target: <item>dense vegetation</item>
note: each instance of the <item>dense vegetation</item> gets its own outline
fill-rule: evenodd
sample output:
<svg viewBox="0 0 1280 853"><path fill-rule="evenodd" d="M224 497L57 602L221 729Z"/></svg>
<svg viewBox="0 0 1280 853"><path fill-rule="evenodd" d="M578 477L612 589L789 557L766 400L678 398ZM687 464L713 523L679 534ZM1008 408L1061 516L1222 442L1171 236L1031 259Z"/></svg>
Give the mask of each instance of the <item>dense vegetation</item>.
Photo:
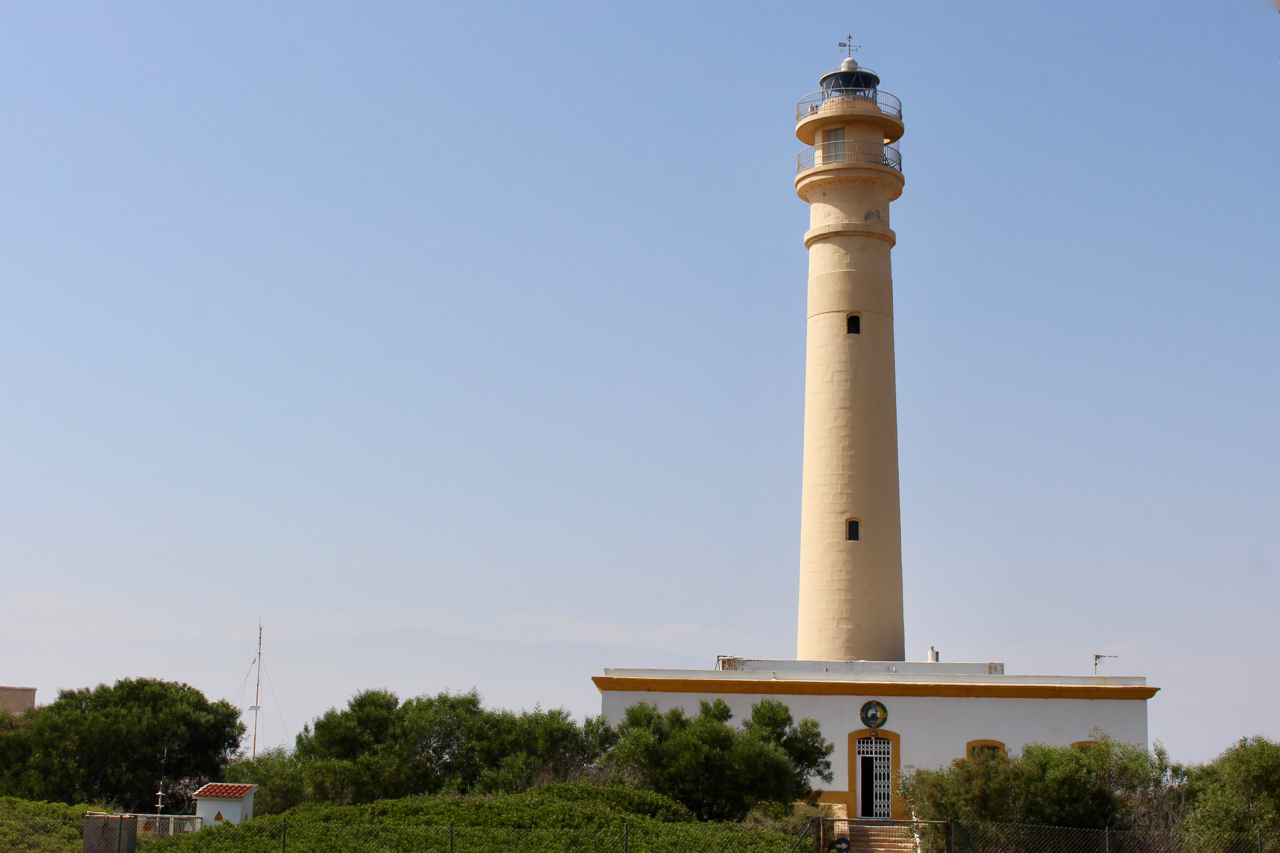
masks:
<svg viewBox="0 0 1280 853"><path fill-rule="evenodd" d="M158 780L165 777L172 807L185 808L187 795L203 782L218 778L237 747L244 730L237 709L225 701L211 702L189 685L150 679L125 680L110 686L61 691L53 703L15 715L0 711L0 794L28 799L72 803L111 802L131 811L145 810L154 804Z"/></svg>
<svg viewBox="0 0 1280 853"><path fill-rule="evenodd" d="M343 822L472 827L562 827L600 832L619 825L686 827L708 822L738 821L775 828L796 817L791 804L815 800L814 781L831 781L830 746L813 720L794 720L784 703L763 699L739 722L723 701L702 704L697 715L637 703L615 729L599 716L576 722L565 710L514 712L484 708L476 692L400 699L386 690L364 691L305 726L292 750L276 749L247 761L236 751L244 730L236 709L183 684L138 678L59 694L55 703L17 715L0 712L0 825L42 821L51 850L72 842L67 834L89 803L135 811L151 809L156 785L163 774L169 810L183 810L190 791L209 780L252 781L260 785L255 804L259 816L288 815L302 826ZM1242 739L1208 765L1173 764L1158 743L1152 753L1099 735L1097 744L1083 748L1029 745L1018 756L980 750L941 769L920 769L900 780L900 793L917 817L1097 828L1280 833L1280 745L1262 737ZM278 826L265 817L253 824Z"/></svg>
<svg viewBox="0 0 1280 853"><path fill-rule="evenodd" d="M1029 745L1019 756L981 750L938 770L918 770L902 781L900 792L920 819L962 819L1088 828L1186 830L1201 834L1228 832L1280 832L1280 745L1261 737L1243 738L1210 764L1186 766L1172 763L1159 743L1152 752L1116 742L1100 734L1097 744L1082 748Z"/></svg>
<svg viewBox="0 0 1280 853"><path fill-rule="evenodd" d="M978 750L940 770L921 769L903 780L900 791L918 817L929 820L950 818L1088 828L1117 827L1130 823L1171 772L1162 749L1153 753L1101 737L1096 745L1082 748L1028 745L1018 757L991 750Z"/></svg>
<svg viewBox="0 0 1280 853"><path fill-rule="evenodd" d="M539 853L590 850L621 851L624 831L630 840L630 849L658 852L732 850L748 853L787 853L795 842L793 835L727 823L700 823L685 807L657 793L628 787L579 784L551 784L522 793L479 797L445 796L415 797L349 806L311 804L294 808L280 815L260 817L239 826L221 828L156 844L155 850L236 852L269 849L287 820L289 844L317 853L383 849L392 850L449 849L448 840L452 834L455 853L508 849Z"/></svg>
<svg viewBox="0 0 1280 853"><path fill-rule="evenodd" d="M579 725L563 710L521 712L486 709L475 692L418 697L401 703L393 692L374 690L357 693L343 710L332 709L303 729L292 752L278 749L260 755L256 760L235 762L228 774L228 781L252 781L262 786L254 801L258 813L280 812L302 803L319 802L345 805L431 793L514 793L539 784L575 779L602 757L617 737L602 718L589 718Z"/></svg>
<svg viewBox="0 0 1280 853"><path fill-rule="evenodd" d="M0 797L0 850L27 853L80 853L82 846L82 829L84 813L90 809L88 805L69 806L61 803L33 802L10 797Z"/></svg>
<svg viewBox="0 0 1280 853"><path fill-rule="evenodd" d="M792 802L812 795L811 778L831 779L827 757L832 749L811 719L796 724L784 703L763 700L741 728L729 724L732 716L724 701L704 705L698 715L690 717L678 709L662 714L643 702L631 708L616 731L599 716L577 723L563 710L514 713L484 708L475 692L414 698L403 703L388 691L365 691L354 696L344 710L332 709L302 731L292 752L277 750L232 765L227 779L260 784L254 807L259 814L281 812L305 803L357 804L431 793L490 794L516 793L544 784L584 779L628 784L663 793L703 820L739 819L759 802Z"/></svg>
<svg viewBox="0 0 1280 853"><path fill-rule="evenodd" d="M1240 740L1210 764L1184 769L1185 824L1190 830L1203 832L1225 831L1248 832L1259 830L1280 834L1280 745L1263 737L1253 737Z"/></svg>
<svg viewBox="0 0 1280 853"><path fill-rule="evenodd" d="M619 741L606 758L606 767L681 803L702 820L741 820L760 802L788 803L815 798L810 782L815 777L828 782L833 779L828 758L834 747L825 741L815 721L806 718L796 725L786 704L768 698L753 706L752 713L741 729L729 725L732 715L728 705L719 698L713 703L702 702L698 716L690 717L677 707L661 715L654 706L642 702L628 709L619 728Z"/></svg>

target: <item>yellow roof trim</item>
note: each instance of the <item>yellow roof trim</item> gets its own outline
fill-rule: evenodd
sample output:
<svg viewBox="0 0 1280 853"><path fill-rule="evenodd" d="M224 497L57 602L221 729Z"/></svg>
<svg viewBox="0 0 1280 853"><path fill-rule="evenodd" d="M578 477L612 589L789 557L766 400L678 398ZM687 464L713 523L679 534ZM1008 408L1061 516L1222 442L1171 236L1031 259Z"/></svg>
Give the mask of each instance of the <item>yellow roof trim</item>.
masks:
<svg viewBox="0 0 1280 853"><path fill-rule="evenodd" d="M791 695L906 696L980 698L1087 699L1144 700L1153 697L1160 688L1147 686L961 683L831 681L698 678L663 678L596 676L593 681L601 692L616 691L726 694Z"/></svg>

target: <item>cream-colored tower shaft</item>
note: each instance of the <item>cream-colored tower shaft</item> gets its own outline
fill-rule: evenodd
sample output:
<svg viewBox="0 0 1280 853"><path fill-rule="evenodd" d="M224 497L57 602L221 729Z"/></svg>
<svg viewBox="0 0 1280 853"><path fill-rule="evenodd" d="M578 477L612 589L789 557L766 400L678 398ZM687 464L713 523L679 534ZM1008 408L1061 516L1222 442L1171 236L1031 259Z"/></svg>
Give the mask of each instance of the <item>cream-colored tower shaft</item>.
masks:
<svg viewBox="0 0 1280 853"><path fill-rule="evenodd" d="M805 237L809 260L798 660L904 660L904 640L892 281L889 255L896 238L889 226L889 203L900 195L904 184L896 151L884 145L902 135L900 113L874 89L867 95L839 97L828 92L806 115L802 109L796 131L801 140L816 144L808 161L803 158L796 184L798 195L810 204L811 226Z"/></svg>

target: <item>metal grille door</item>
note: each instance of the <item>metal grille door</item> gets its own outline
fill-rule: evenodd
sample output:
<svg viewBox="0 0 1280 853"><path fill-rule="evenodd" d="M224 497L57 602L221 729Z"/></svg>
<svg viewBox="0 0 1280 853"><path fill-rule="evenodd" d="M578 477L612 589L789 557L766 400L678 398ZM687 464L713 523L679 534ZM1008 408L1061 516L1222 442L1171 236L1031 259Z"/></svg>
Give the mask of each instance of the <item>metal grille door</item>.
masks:
<svg viewBox="0 0 1280 853"><path fill-rule="evenodd" d="M859 817L891 818L892 742L885 738L871 737L857 740L857 764L859 772Z"/></svg>

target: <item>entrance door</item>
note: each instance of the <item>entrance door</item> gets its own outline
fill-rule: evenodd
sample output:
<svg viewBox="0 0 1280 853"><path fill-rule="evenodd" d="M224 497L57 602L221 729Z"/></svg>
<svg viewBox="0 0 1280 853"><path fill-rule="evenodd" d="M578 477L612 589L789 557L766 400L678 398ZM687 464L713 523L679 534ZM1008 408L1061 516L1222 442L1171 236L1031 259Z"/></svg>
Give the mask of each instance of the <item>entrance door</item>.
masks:
<svg viewBox="0 0 1280 853"><path fill-rule="evenodd" d="M891 817L892 755L892 742L886 738L868 737L857 740L858 795L858 817L877 818L887 819Z"/></svg>

